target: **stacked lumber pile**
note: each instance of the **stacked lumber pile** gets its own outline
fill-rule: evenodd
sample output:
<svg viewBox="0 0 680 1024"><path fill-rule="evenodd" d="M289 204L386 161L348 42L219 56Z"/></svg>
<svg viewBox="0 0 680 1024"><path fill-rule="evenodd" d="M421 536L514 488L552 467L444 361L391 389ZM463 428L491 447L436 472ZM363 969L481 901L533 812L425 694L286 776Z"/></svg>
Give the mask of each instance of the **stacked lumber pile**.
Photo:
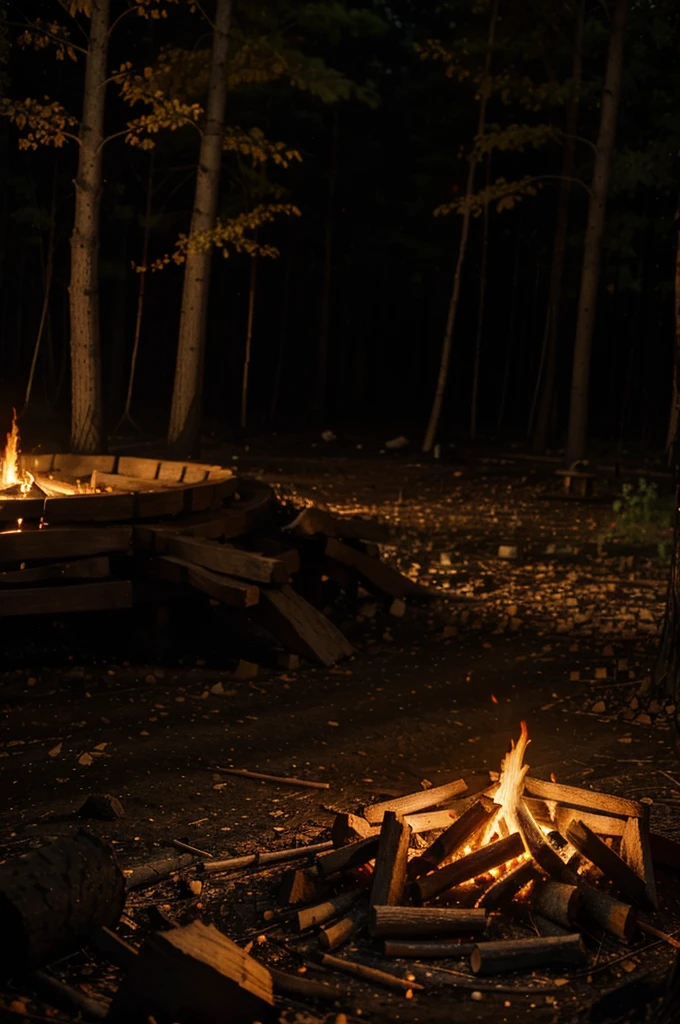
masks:
<svg viewBox="0 0 680 1024"><path fill-rule="evenodd" d="M26 496L2 495L0 504L0 617L120 609L151 601L161 604L197 593L262 627L283 650L329 666L352 653L352 646L329 617L339 594L352 606L362 592L372 594L396 615L404 614L404 598L427 598L428 592L380 560L380 545L390 539L381 524L365 520L335 518L316 508L286 510L276 500L272 490L260 483L236 478L230 470L217 466L124 457L47 455L25 459L34 480L34 490Z"/></svg>

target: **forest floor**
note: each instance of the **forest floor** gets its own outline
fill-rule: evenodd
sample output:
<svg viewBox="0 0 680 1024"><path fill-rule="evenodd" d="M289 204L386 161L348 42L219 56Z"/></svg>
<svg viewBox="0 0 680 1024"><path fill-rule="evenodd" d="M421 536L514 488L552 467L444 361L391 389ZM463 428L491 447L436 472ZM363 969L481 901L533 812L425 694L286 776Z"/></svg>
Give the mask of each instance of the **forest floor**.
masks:
<svg viewBox="0 0 680 1024"><path fill-rule="evenodd" d="M416 458L257 450L239 453L239 471L270 481L284 494L346 512L377 517L392 527L393 543L383 556L439 593L438 601L390 620L381 612L350 625L357 656L332 670L304 666L296 672L263 672L254 680L228 680L215 645L166 658L162 664L130 656L114 619L103 636L74 648L72 632L14 633L3 638L8 668L0 678L3 727L0 742L0 855L8 857L83 826L74 813L89 792L108 792L122 799L127 817L114 823L88 823L88 827L114 842L124 867L143 862L178 839L223 857L325 839L336 809L355 810L374 800L462 776L473 780L496 768L524 719L532 738L527 757L533 774L649 802L653 829L680 838L680 769L663 701L642 721L614 694L636 693L650 676L664 606L667 566L661 559L629 551L602 554L601 542L611 522L611 494L590 503L562 501L546 465L500 460L461 464L421 463ZM657 982L673 960L670 947L639 938L628 951L605 940L590 973L581 972L555 993L493 995L452 988L420 994L409 1001L361 985L351 1019L415 1022L532 1020L554 1024L590 1020L590 1005L625 982ZM263 911L275 907L277 871L214 878L197 901L170 883L131 896L124 925L132 942L148 930L146 907L160 904L184 921L200 912L240 943L264 934L254 954L293 971L299 964L284 947L282 932L264 926ZM223 764L330 782L329 791L297 790L213 774L209 766ZM59 976L104 995L116 977L85 952L55 966ZM680 929L680 910L672 878L659 873L663 928ZM633 1020L629 991L619 1011L604 1007L599 1021ZM335 1020L337 1012L307 1016L292 1003L286 1020ZM516 560L499 559L499 544L518 547ZM219 449L209 458L229 463L234 451ZM546 970L531 982L547 982L556 975Z"/></svg>

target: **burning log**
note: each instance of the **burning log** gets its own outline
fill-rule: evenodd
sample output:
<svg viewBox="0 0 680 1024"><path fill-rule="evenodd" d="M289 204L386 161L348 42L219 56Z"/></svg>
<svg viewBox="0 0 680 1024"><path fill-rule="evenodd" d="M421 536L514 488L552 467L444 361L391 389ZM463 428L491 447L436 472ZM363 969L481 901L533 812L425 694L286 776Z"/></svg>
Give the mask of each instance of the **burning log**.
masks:
<svg viewBox="0 0 680 1024"><path fill-rule="evenodd" d="M601 813L609 816L626 818L642 816L644 812L644 805L624 798L557 783L547 782L527 776L524 781L526 795L534 797L590 812Z"/></svg>
<svg viewBox="0 0 680 1024"><path fill-rule="evenodd" d="M487 912L483 909L433 908L376 905L371 908L370 925L371 934L375 937L382 936L423 936L461 934L477 934L483 932L487 925Z"/></svg>
<svg viewBox="0 0 680 1024"><path fill-rule="evenodd" d="M365 808L364 815L369 824L381 824L386 811L393 811L402 815L407 815L436 806L454 798L467 789L467 785L463 779L458 779L448 784L414 793L401 797L371 805Z"/></svg>
<svg viewBox="0 0 680 1024"><path fill-rule="evenodd" d="M635 903L641 906L649 906L646 884L605 842L580 821L573 821L568 829L566 837L582 856L601 869L605 876L612 882Z"/></svg>
<svg viewBox="0 0 680 1024"><path fill-rule="evenodd" d="M646 897L649 905L658 908L658 903L650 843L648 816L637 818L629 818L626 823L621 840L621 856L623 860L645 884Z"/></svg>
<svg viewBox="0 0 680 1024"><path fill-rule="evenodd" d="M386 972L376 969L355 961L350 961L327 954L322 954L320 961L323 966L357 977L363 980L379 983L387 987L403 991L423 990L424 986L415 982L410 982Z"/></svg>
<svg viewBox="0 0 680 1024"><path fill-rule="evenodd" d="M125 896L125 880L109 845L92 835L82 832L10 860L0 867L0 916L3 922L3 939L2 974L10 974L20 969L37 967L79 947L96 925L112 926L117 923L123 908Z"/></svg>
<svg viewBox="0 0 680 1024"><path fill-rule="evenodd" d="M548 874L556 879L572 883L576 877L553 847L547 840L524 802L520 801L516 809L516 819L527 851L538 865Z"/></svg>
<svg viewBox="0 0 680 1024"><path fill-rule="evenodd" d="M254 1020L270 1019L274 1002L272 979L267 969L252 958L213 926L195 921L188 926L154 934L146 941L113 999L110 1018L132 1024L146 1024L150 1016L161 1019L217 1024L224 1019L224 1007L229 1006L229 1020L237 1024L250 1024Z"/></svg>
<svg viewBox="0 0 680 1024"><path fill-rule="evenodd" d="M486 891L476 905L486 911L494 911L510 902L518 892L539 875L538 869L532 859L528 859L511 870L492 884Z"/></svg>
<svg viewBox="0 0 680 1024"><path fill-rule="evenodd" d="M524 853L524 844L519 833L514 833L502 839L482 847L478 850L432 873L421 878L410 887L410 892L414 902L418 905L428 902L445 891L518 857Z"/></svg>
<svg viewBox="0 0 680 1024"><path fill-rule="evenodd" d="M380 832L378 850L375 863L373 884L370 897L370 906L396 905L400 903L406 886L406 874L409 844L411 833L410 827L406 825L402 816L392 811L387 811L384 815Z"/></svg>
<svg viewBox="0 0 680 1024"><path fill-rule="evenodd" d="M321 855L317 857L316 862L317 868L324 879L338 872L363 865L376 857L379 845L379 835L375 835Z"/></svg>
<svg viewBox="0 0 680 1024"><path fill-rule="evenodd" d="M389 957L400 958L431 959L460 959L471 954L477 945L473 942L462 942L454 940L442 941L421 941L387 940L384 944L384 954Z"/></svg>
<svg viewBox="0 0 680 1024"><path fill-rule="evenodd" d="M470 957L470 965L475 974L489 975L558 964L579 964L585 962L585 951L580 934L571 934L563 937L544 937L484 943L476 946Z"/></svg>
<svg viewBox="0 0 680 1024"><path fill-rule="evenodd" d="M447 858L452 856L466 844L482 827L490 824L496 813L500 808L488 798L482 797L466 811L418 857L411 860L408 866L408 878L413 881L422 875L434 870Z"/></svg>
<svg viewBox="0 0 680 1024"><path fill-rule="evenodd" d="M369 824L363 817L349 813L341 813L336 815L331 832L332 841L336 848L340 848L353 842L365 839L379 834L380 828Z"/></svg>
<svg viewBox="0 0 680 1024"><path fill-rule="evenodd" d="M620 902L607 894L584 883L580 883L579 887L583 913L602 929L627 942L633 937L637 924L637 913L631 905Z"/></svg>
<svg viewBox="0 0 680 1024"><path fill-rule="evenodd" d="M581 903L580 892L577 886L553 881L535 884L532 891L532 908L538 915L551 921L568 930L573 927L577 919Z"/></svg>
<svg viewBox="0 0 680 1024"><path fill-rule="evenodd" d="M338 921L322 929L319 938L320 946L327 951L331 951L339 947L355 935L367 922L367 913L365 905L359 905L351 908L347 914Z"/></svg>
<svg viewBox="0 0 680 1024"><path fill-rule="evenodd" d="M298 911L296 919L297 930L301 932L310 928L324 923L339 915L343 914L353 906L362 894L361 890L358 889L343 893L317 905Z"/></svg>

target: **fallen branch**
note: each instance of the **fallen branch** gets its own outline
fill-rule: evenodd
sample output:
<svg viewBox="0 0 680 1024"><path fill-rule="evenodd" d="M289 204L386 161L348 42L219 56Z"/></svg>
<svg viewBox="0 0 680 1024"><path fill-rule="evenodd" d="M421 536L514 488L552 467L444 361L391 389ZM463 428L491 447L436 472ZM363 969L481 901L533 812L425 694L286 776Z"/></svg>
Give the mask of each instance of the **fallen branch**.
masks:
<svg viewBox="0 0 680 1024"><path fill-rule="evenodd" d="M327 968L358 977L364 980L381 984L387 987L403 991L423 990L425 986L416 982L410 982L389 973L376 969L355 961L350 961L327 954L321 954L320 963Z"/></svg>
<svg viewBox="0 0 680 1024"><path fill-rule="evenodd" d="M332 840L320 843L278 851L259 853L233 858L201 862L198 866L199 870L205 874L221 873L240 870L251 866L257 869L273 864L296 859L328 850L332 848Z"/></svg>
<svg viewBox="0 0 680 1024"><path fill-rule="evenodd" d="M329 783L306 780L290 777L283 777L252 771L245 769L227 768L218 766L214 766L211 770L221 773L257 780L266 781L278 784L325 790L331 788Z"/></svg>

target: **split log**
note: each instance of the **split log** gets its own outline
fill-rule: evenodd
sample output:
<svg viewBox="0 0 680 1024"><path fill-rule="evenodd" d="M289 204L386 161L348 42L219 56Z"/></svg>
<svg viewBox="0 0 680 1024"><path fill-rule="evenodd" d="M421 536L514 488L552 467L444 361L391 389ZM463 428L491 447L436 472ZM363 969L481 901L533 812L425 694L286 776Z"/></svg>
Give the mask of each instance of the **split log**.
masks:
<svg viewBox="0 0 680 1024"><path fill-rule="evenodd" d="M462 942L454 940L442 941L422 941L386 940L384 944L384 956L399 958L432 959L458 959L471 955L477 943L472 942Z"/></svg>
<svg viewBox="0 0 680 1024"><path fill-rule="evenodd" d="M414 902L418 905L428 902L443 892L516 858L524 854L524 845L520 833L514 833L504 838L489 844L470 854L416 881L410 888L410 893Z"/></svg>
<svg viewBox="0 0 680 1024"><path fill-rule="evenodd" d="M466 811L418 857L411 860L408 866L408 878L413 881L422 875L434 870L446 859L452 856L466 844L471 837L490 824L500 807L486 797L482 797Z"/></svg>
<svg viewBox="0 0 680 1024"><path fill-rule="evenodd" d="M205 874L223 873L233 871L241 870L247 867L253 867L257 869L273 864L297 859L328 850L332 847L332 842L328 841L320 843L272 852L266 852L219 860L215 859L201 862L198 869Z"/></svg>
<svg viewBox="0 0 680 1024"><path fill-rule="evenodd" d="M639 906L649 906L649 900L645 882L601 839L580 821L574 821L569 826L566 837L582 856L599 868L613 884Z"/></svg>
<svg viewBox="0 0 680 1024"><path fill-rule="evenodd" d="M566 865L564 861L547 840L525 803L521 800L516 809L516 819L527 851L535 862L548 874L557 880L573 883L576 879L575 875Z"/></svg>
<svg viewBox="0 0 680 1024"><path fill-rule="evenodd" d="M148 885L152 885L165 880L175 873L190 867L196 863L196 856L184 853L160 857L125 871L126 883L128 891Z"/></svg>
<svg viewBox="0 0 680 1024"><path fill-rule="evenodd" d="M260 598L260 590L256 585L246 583L228 576L197 567L175 556L164 555L150 559L146 566L149 575L171 582L187 585L228 606L243 609L256 606Z"/></svg>
<svg viewBox="0 0 680 1024"><path fill-rule="evenodd" d="M609 816L626 818L641 816L644 812L644 805L624 798L581 788L540 780L526 776L524 792L527 796L535 797L591 812L598 812Z"/></svg>
<svg viewBox="0 0 680 1024"><path fill-rule="evenodd" d="M423 598L434 597L433 592L411 580L386 564L334 538L327 538L325 545L326 557L355 571L366 588L384 598L402 598L410 595Z"/></svg>
<svg viewBox="0 0 680 1024"><path fill-rule="evenodd" d="M362 817L349 813L341 813L336 815L331 832L334 847L339 848L347 845L379 834L380 826L372 826Z"/></svg>
<svg viewBox="0 0 680 1024"><path fill-rule="evenodd" d="M370 824L378 824L382 822L385 811L393 811L402 815L407 815L436 806L454 798L459 794L467 789L467 785L463 779L458 779L447 784L367 806L364 811L364 816Z"/></svg>
<svg viewBox="0 0 680 1024"><path fill-rule="evenodd" d="M130 971L119 988L112 1002L111 1018L131 1024L147 1024L149 1016L174 1021L181 1019L184 1024L220 1024L224 1019L224 1008L229 1007L229 1020L237 1024L251 1024L255 1020L273 1019L271 1009L274 1004L272 979L267 969L252 958L213 926L196 921L187 926L152 935L144 944Z"/></svg>
<svg viewBox="0 0 680 1024"><path fill-rule="evenodd" d="M0 616L9 616L43 614L59 614L120 609L132 607L132 583L128 580L116 580L96 583L78 583L60 587L46 587L0 590Z"/></svg>
<svg viewBox="0 0 680 1024"><path fill-rule="evenodd" d="M533 860L528 859L509 871L490 886L478 901L477 906L488 911L494 911L508 904L518 892L538 876L539 872Z"/></svg>
<svg viewBox="0 0 680 1024"><path fill-rule="evenodd" d="M448 828L457 816L457 812L453 809L440 810L426 811L422 813L410 814L404 815L404 820L411 828L413 834L420 834L426 832L445 829Z"/></svg>
<svg viewBox="0 0 680 1024"><path fill-rule="evenodd" d="M371 934L375 937L382 936L390 937L447 935L456 934L478 934L484 931L487 925L487 914L485 909L433 908L376 905L371 908L370 925Z"/></svg>
<svg viewBox="0 0 680 1024"><path fill-rule="evenodd" d="M303 903L309 903L322 899L326 888L320 880L318 873L315 868L305 868L301 869L290 869L284 873L277 896L277 902L283 906L293 906Z"/></svg>
<svg viewBox="0 0 680 1024"><path fill-rule="evenodd" d="M283 561L267 557L215 541L186 537L166 532L159 535L160 552L176 556L185 561L224 574L260 583L287 583L290 574L287 564Z"/></svg>
<svg viewBox="0 0 680 1024"><path fill-rule="evenodd" d="M470 958L470 965L475 974L490 975L520 970L532 969L557 964L579 964L585 961L585 951L580 934L571 934L563 937L544 937L484 943L476 946Z"/></svg>
<svg viewBox="0 0 680 1024"><path fill-rule="evenodd" d="M397 905L401 902L406 885L406 871L411 830L405 823L402 816L392 811L387 811L384 815L380 833L369 906L390 906Z"/></svg>
<svg viewBox="0 0 680 1024"><path fill-rule="evenodd" d="M605 931L625 941L629 941L634 934L637 924L637 914L634 908L613 898L606 893L595 889L584 883L580 883L579 888L583 915L588 918Z"/></svg>
<svg viewBox="0 0 680 1024"><path fill-rule="evenodd" d="M376 857L379 845L379 834L320 855L316 860L317 868L324 879L338 872L363 865Z"/></svg>
<svg viewBox="0 0 680 1024"><path fill-rule="evenodd" d="M326 790L330 788L330 784L325 782L321 782L290 777L277 776L245 769L229 768L215 766L212 770L225 774L297 787ZM232 674L232 678L236 677Z"/></svg>
<svg viewBox="0 0 680 1024"><path fill-rule="evenodd" d="M362 929L368 919L365 905L354 905L346 915L336 922L322 928L319 937L320 948L330 951L340 947Z"/></svg>
<svg viewBox="0 0 680 1024"><path fill-rule="evenodd" d="M67 562L55 562L47 565L10 571L0 572L0 586L11 585L19 585L58 579L102 579L110 576L110 559L106 556L96 556Z"/></svg>
<svg viewBox="0 0 680 1024"><path fill-rule="evenodd" d="M367 520L359 518L346 518L336 517L316 507L305 508L291 523L283 527L284 532L303 537L315 536L320 534L330 537L338 537L349 540L360 540L376 543L389 543L390 539L389 529L375 520Z"/></svg>
<svg viewBox="0 0 680 1024"><path fill-rule="evenodd" d="M626 823L621 842L621 856L624 861L644 883L648 905L658 909L658 902L649 836L648 815L637 818L629 818Z"/></svg>
<svg viewBox="0 0 680 1024"><path fill-rule="evenodd" d="M581 903L580 892L577 886L552 881L541 883L535 883L532 892L532 909L539 915L552 921L566 929L572 929L577 919Z"/></svg>
<svg viewBox="0 0 680 1024"><path fill-rule="evenodd" d="M554 824L558 831L564 836L571 822L575 820L580 820L596 833L600 835L616 837L622 836L627 819L596 813L589 813L574 808L558 805L555 809Z"/></svg>
<svg viewBox="0 0 680 1024"><path fill-rule="evenodd" d="M0 868L0 917L2 921L0 972L10 974L22 969L38 967L81 946L93 928L99 925L113 926L117 923L123 908L125 896L125 880L110 846L94 836L84 832L60 839L49 845L7 861Z"/></svg>
<svg viewBox="0 0 680 1024"><path fill-rule="evenodd" d="M342 915L353 906L362 894L361 889L356 889L341 894L314 906L299 910L296 916L296 929L301 932L315 926L323 924L337 916Z"/></svg>
<svg viewBox="0 0 680 1024"><path fill-rule="evenodd" d="M339 630L321 613L296 593L291 587L286 585L279 590L261 590L259 603L252 613L258 622L266 629L285 647L302 656L329 666L354 653L354 648Z"/></svg>
<svg viewBox="0 0 680 1024"><path fill-rule="evenodd" d="M355 961L350 961L327 954L322 954L320 961L324 967L354 976L364 980L381 984L389 988L405 991L423 990L424 986L415 982L411 982L386 972L376 969Z"/></svg>
<svg viewBox="0 0 680 1024"><path fill-rule="evenodd" d="M296 997L301 996L303 999L337 1001L348 997L350 993L348 987L313 979L298 975L293 975L270 968L269 969L273 984L274 993Z"/></svg>

